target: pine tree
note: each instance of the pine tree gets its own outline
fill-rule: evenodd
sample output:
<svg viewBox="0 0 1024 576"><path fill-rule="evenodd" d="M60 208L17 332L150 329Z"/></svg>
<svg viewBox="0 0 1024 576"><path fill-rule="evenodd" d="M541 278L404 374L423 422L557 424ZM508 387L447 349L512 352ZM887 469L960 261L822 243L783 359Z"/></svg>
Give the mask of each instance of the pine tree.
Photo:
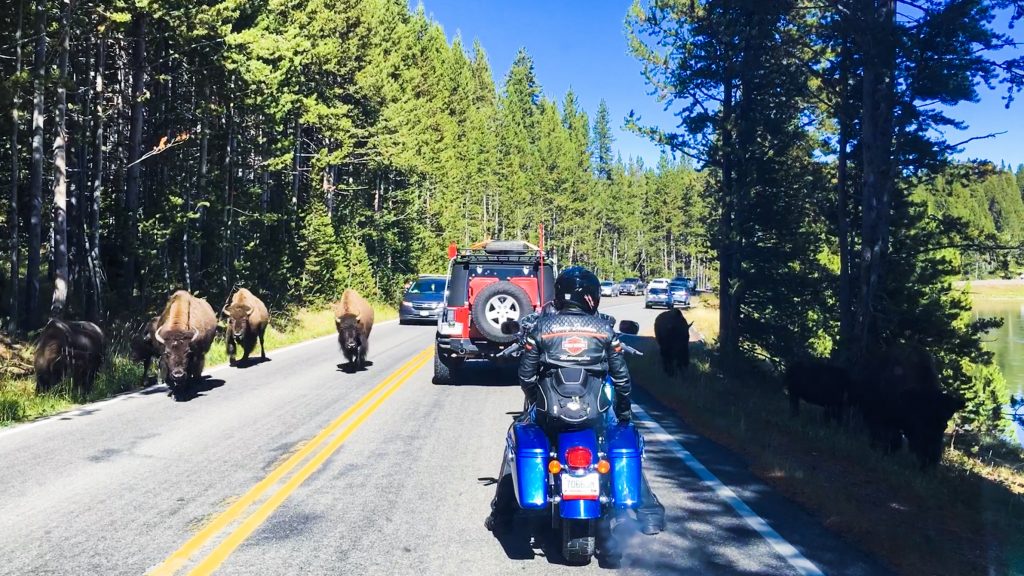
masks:
<svg viewBox="0 0 1024 576"><path fill-rule="evenodd" d="M591 145L594 169L597 176L606 180L611 179L612 161L612 146L614 138L611 132L609 112L606 101L602 99L599 104L593 126Z"/></svg>

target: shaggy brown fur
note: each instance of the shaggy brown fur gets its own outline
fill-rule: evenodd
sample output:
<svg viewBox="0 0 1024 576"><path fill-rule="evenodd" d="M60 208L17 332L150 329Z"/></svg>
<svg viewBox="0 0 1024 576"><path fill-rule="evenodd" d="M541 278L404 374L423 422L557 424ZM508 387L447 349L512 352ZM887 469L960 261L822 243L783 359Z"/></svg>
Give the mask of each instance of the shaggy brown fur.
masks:
<svg viewBox="0 0 1024 576"><path fill-rule="evenodd" d="M159 326L154 334L154 338L162 348L161 371L173 394L177 395L179 388L201 379L206 357L216 333L217 321L212 307L203 299L194 297L186 291L177 291L170 298L160 318Z"/></svg>
<svg viewBox="0 0 1024 576"><path fill-rule="evenodd" d="M348 363L358 369L362 369L365 365L365 360L368 349L368 341L374 320L374 312L372 306L353 289L346 289L340 301L333 306L341 350Z"/></svg>
<svg viewBox="0 0 1024 576"><path fill-rule="evenodd" d="M37 393L47 391L64 379L70 369L73 385L82 393L89 393L102 362L105 350L105 338L101 328L90 322L79 321L65 322L52 318L43 329L39 337L34 360Z"/></svg>
<svg viewBox="0 0 1024 576"><path fill-rule="evenodd" d="M236 342L241 344L243 360L247 360L258 339L261 350L261 357L265 359L264 338L265 332L269 322L269 312L262 301L245 288L240 288L233 294L230 304L224 307L223 312L227 319L226 338L227 354L231 365L235 365Z"/></svg>
<svg viewBox="0 0 1024 576"><path fill-rule="evenodd" d="M142 377L142 382L144 385L148 377L150 365L154 358L159 358L162 353L162 348L155 339L155 333L159 326L160 322L160 316L154 316L145 324L132 337L130 351L130 359L135 362L140 362L144 363L144 369Z"/></svg>

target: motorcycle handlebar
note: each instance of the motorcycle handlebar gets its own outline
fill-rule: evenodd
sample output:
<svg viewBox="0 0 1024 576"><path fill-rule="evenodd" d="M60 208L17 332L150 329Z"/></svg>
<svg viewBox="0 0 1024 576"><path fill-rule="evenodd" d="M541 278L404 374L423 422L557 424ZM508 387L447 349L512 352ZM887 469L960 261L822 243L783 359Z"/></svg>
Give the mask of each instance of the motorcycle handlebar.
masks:
<svg viewBox="0 0 1024 576"><path fill-rule="evenodd" d="M521 349L521 345L519 343L515 343L510 346L504 350L495 355L498 357L503 357L510 356L514 353L519 351Z"/></svg>

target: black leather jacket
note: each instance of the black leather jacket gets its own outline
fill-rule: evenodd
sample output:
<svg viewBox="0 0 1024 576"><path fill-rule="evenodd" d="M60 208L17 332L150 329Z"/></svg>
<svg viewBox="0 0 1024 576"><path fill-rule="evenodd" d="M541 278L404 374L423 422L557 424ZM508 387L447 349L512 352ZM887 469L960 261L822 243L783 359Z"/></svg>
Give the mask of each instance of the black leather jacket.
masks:
<svg viewBox="0 0 1024 576"><path fill-rule="evenodd" d="M541 314L530 333L526 336L519 367L519 381L528 399L535 398L540 379L548 367L582 368L588 372L602 376L607 373L610 377L615 391L615 414L621 420L627 420L631 417L630 404L631 383L628 369L621 345L614 331L614 318L603 314L590 315L579 311L569 310L560 312Z"/></svg>

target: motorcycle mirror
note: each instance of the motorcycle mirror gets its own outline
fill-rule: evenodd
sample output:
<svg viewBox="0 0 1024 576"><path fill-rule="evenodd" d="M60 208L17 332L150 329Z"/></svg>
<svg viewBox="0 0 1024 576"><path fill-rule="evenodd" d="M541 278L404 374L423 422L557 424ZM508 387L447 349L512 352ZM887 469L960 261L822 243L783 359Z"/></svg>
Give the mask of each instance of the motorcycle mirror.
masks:
<svg viewBox="0 0 1024 576"><path fill-rule="evenodd" d="M501 324L501 332L506 335L510 335L518 333L520 330L520 324L518 321L509 319L511 320L507 320Z"/></svg>
<svg viewBox="0 0 1024 576"><path fill-rule="evenodd" d="M639 334L639 325L637 322L629 320L622 320L619 325L619 332L624 334L635 335Z"/></svg>

